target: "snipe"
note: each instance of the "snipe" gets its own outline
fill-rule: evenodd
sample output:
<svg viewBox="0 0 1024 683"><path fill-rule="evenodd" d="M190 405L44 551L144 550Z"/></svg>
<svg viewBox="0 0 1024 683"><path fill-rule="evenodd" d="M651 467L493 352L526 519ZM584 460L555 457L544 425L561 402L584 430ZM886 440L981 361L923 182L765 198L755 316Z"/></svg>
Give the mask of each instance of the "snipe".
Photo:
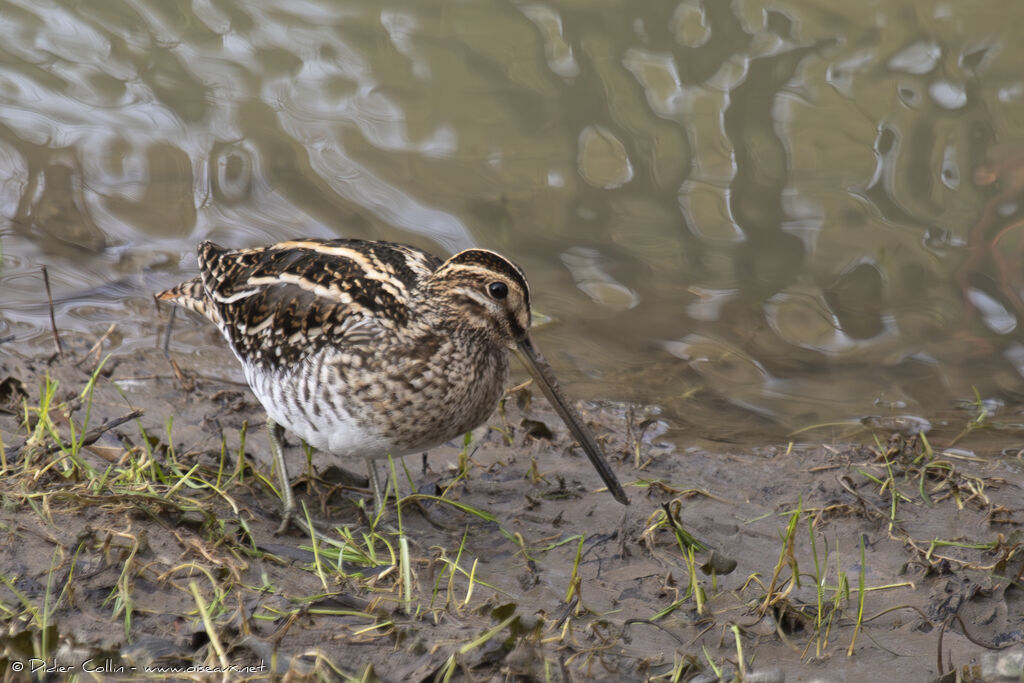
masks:
<svg viewBox="0 0 1024 683"><path fill-rule="evenodd" d="M281 479L284 502L284 531L296 510L280 443L281 427L289 430L312 446L341 458L366 458L378 501L381 493L372 459L421 452L474 429L491 414L504 390L508 371L508 349L517 352L539 387L575 436L614 498L625 505L630 502L592 435L560 390L552 369L534 346L529 333L531 318L529 287L521 268L496 253L480 249L463 250L445 261L413 247L381 241L301 239L253 249L227 250L206 240L198 248L200 275L158 295L201 314L217 325L244 368L246 379L267 413L272 451Z"/></svg>

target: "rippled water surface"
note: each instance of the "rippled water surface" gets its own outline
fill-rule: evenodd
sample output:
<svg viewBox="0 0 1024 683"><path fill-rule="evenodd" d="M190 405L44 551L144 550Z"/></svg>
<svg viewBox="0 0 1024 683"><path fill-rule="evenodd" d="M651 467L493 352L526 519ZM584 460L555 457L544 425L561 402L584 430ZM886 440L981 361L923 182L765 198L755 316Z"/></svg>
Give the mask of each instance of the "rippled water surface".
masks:
<svg viewBox="0 0 1024 683"><path fill-rule="evenodd" d="M116 323L107 343L115 349L154 344L160 327L150 294L194 272L194 245L206 237L234 247L305 235L395 239L445 254L474 244L501 251L527 269L538 310L555 320L537 336L573 394L657 403L676 424L713 429L737 422L788 429L868 415L932 414L978 394L998 402L1016 402L1024 386L1022 250L1024 246L1024 47L1019 38L1024 6L1013 2L595 2L517 3L167 0L0 1L0 151L0 337L21 348L50 343L39 265L49 265L60 327L98 336ZM186 333L175 343L180 352L218 343L214 335Z"/></svg>

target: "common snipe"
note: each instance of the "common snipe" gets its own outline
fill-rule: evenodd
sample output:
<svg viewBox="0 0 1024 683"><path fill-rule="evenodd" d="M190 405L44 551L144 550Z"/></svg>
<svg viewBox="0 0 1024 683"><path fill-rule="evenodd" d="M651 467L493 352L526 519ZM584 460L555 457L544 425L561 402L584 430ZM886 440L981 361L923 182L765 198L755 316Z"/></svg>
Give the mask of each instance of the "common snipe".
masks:
<svg viewBox="0 0 1024 683"><path fill-rule="evenodd" d="M554 373L533 344L529 332L531 317L529 286L520 268L496 253L476 248L462 251L443 262L422 249L381 241L302 239L254 249L227 250L208 241L198 245L199 276L157 295L200 313L217 325L243 366L248 383L267 412L272 451L281 479L284 502L283 531L295 513L295 504L281 450L281 426L316 448L342 458L366 458L379 502L380 489L372 459L421 452L475 428L491 414L505 389L509 349L517 352L543 392L579 442L617 502L630 503L591 433L560 391Z"/></svg>

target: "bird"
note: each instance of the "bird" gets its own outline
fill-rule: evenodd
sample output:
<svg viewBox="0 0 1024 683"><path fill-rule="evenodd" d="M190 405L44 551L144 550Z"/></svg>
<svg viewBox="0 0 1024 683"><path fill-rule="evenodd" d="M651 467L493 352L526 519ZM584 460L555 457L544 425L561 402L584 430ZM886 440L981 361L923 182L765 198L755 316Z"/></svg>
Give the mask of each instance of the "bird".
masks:
<svg viewBox="0 0 1024 683"><path fill-rule="evenodd" d="M388 241L304 238L253 248L227 249L207 240L197 245L199 275L156 295L204 316L218 328L242 366L247 383L266 412L271 451L282 485L283 517L278 533L284 532L297 515L282 449L283 429L341 461L365 459L378 503L381 490L373 460L423 452L472 430L488 419L506 390L510 351L515 353L582 448L614 499L627 506L630 501L592 433L560 389L555 373L531 339L531 294L523 269L499 254L482 248L467 248L444 260L415 247Z"/></svg>

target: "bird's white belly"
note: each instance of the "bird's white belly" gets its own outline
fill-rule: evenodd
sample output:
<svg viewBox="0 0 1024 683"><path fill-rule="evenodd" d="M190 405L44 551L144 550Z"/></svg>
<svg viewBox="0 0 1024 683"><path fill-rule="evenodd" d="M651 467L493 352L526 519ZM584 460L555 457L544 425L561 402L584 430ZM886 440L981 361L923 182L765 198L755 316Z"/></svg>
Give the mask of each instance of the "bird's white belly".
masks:
<svg viewBox="0 0 1024 683"><path fill-rule="evenodd" d="M395 450L392 440L388 436L361 423L343 406L334 401L330 407L324 406L315 411L311 405L304 405L301 399L293 393L282 392L283 383L264 376L247 377L254 393L272 420L316 449L346 458L383 458L389 455L397 456L406 454Z"/></svg>

